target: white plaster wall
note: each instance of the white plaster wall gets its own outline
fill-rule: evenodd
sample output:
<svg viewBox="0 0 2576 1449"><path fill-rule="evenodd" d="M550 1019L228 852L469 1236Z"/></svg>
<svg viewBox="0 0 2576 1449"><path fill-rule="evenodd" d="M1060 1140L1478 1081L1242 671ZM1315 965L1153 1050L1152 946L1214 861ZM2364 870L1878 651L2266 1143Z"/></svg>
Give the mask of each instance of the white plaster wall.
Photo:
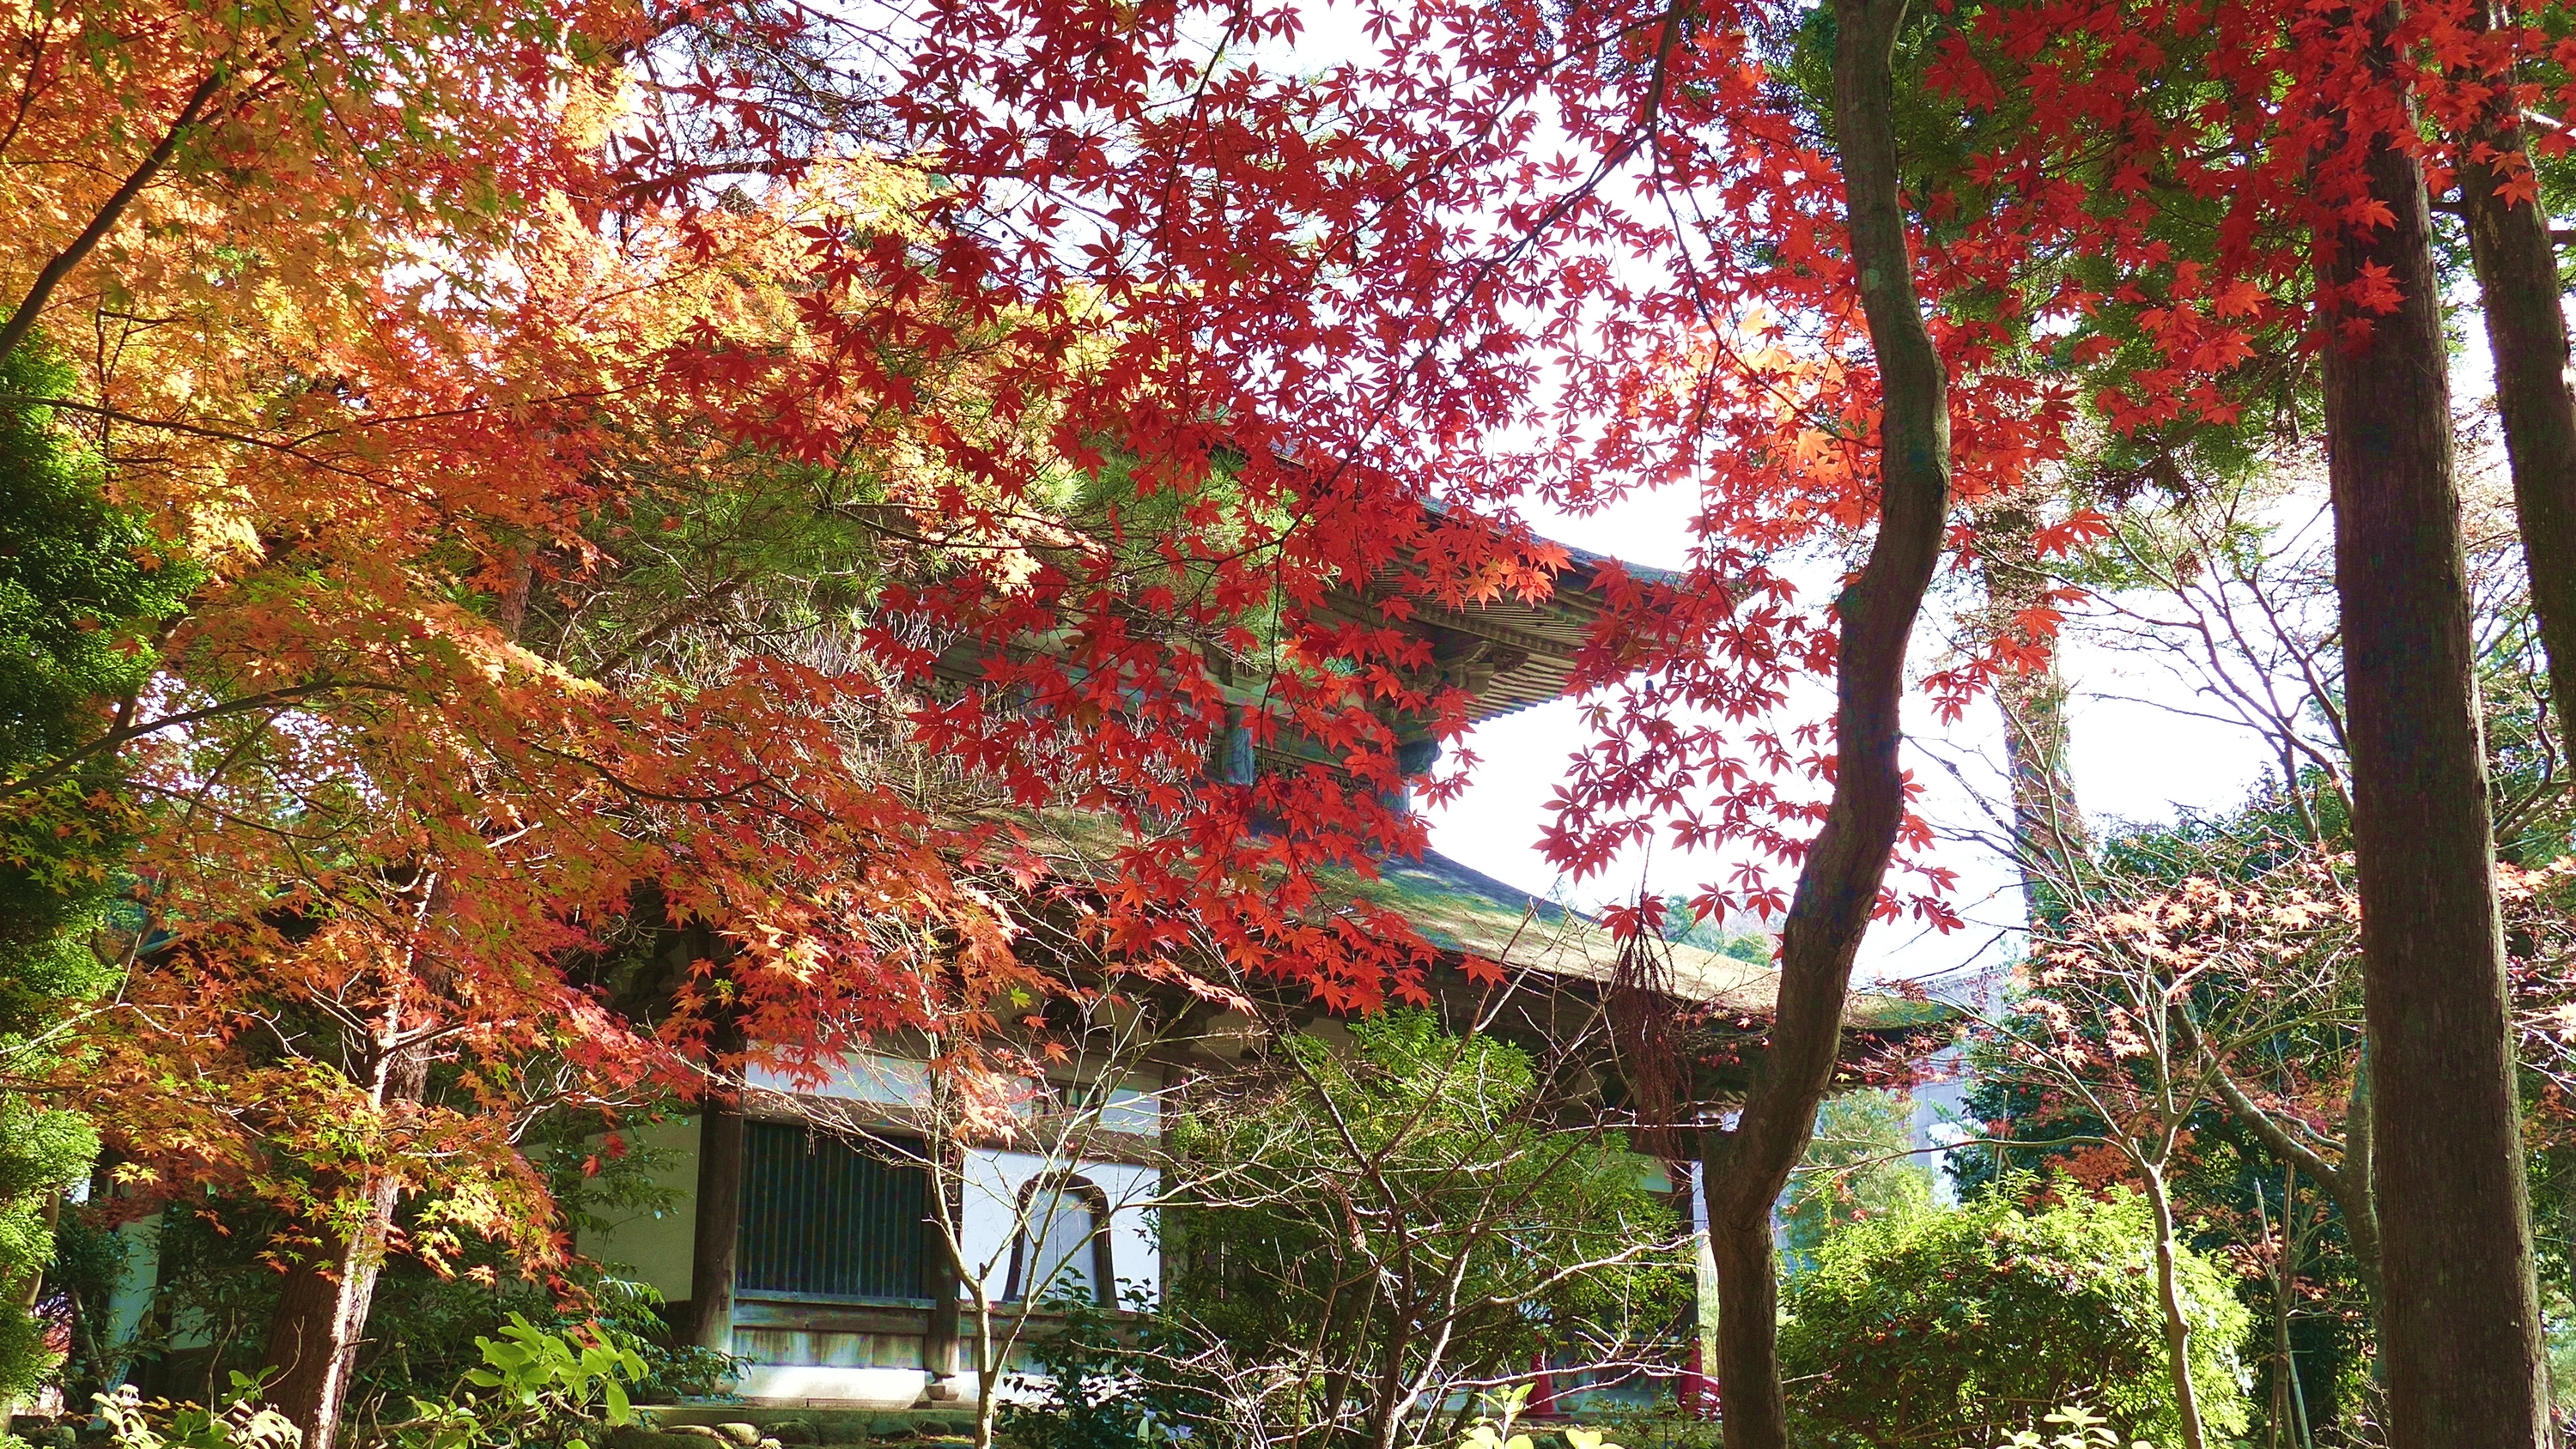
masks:
<svg viewBox="0 0 2576 1449"><path fill-rule="evenodd" d="M157 1290L161 1220L159 1214L119 1225L117 1231L124 1240L124 1254L120 1276L110 1298L110 1343L120 1350L136 1342Z"/></svg>
<svg viewBox="0 0 2576 1449"><path fill-rule="evenodd" d="M691 1297L700 1120L687 1117L637 1124L621 1134L632 1147L653 1149L660 1159L650 1175L658 1185L676 1190L672 1200L660 1209L625 1209L604 1232L583 1231L576 1244L577 1252L651 1285L673 1302Z"/></svg>
<svg viewBox="0 0 2576 1449"><path fill-rule="evenodd" d="M834 1070L819 1078L753 1064L744 1078L751 1087L789 1093L916 1108L927 1105L927 1067L922 1061L870 1053L857 1053L842 1059Z"/></svg>
<svg viewBox="0 0 2576 1449"><path fill-rule="evenodd" d="M1113 1271L1118 1280L1119 1307L1127 1306L1129 1290L1141 1287L1150 1301L1158 1301L1161 1282L1159 1243L1154 1227L1156 1213L1150 1205L1161 1193L1161 1174L1154 1168L1128 1164L1085 1164L1080 1173L1104 1191L1112 1206L1110 1227Z"/></svg>
<svg viewBox="0 0 2576 1449"><path fill-rule="evenodd" d="M1147 1136L1159 1136L1161 1093L1151 1088L1119 1087L1110 1089L1104 1096L1099 1116L1099 1125L1103 1130Z"/></svg>
<svg viewBox="0 0 2576 1449"><path fill-rule="evenodd" d="M969 1273L984 1277L987 1294L996 1299L1008 1288L1013 1236L1017 1233L1021 1189L1033 1179L1067 1167L1063 1159L1039 1154L978 1150L966 1154L961 1195L961 1237ZM1120 1163L1075 1162L1070 1170L1099 1188L1109 1200L1111 1258L1122 1306L1128 1289L1139 1286L1158 1299L1161 1276L1158 1241L1153 1230L1151 1202L1160 1192L1160 1173L1153 1168Z"/></svg>
<svg viewBox="0 0 2576 1449"><path fill-rule="evenodd" d="M825 1405L835 1407L897 1411L913 1407L931 1376L920 1369L876 1368L842 1368L806 1365L758 1365L747 1369L735 1387L742 1396L753 1401Z"/></svg>

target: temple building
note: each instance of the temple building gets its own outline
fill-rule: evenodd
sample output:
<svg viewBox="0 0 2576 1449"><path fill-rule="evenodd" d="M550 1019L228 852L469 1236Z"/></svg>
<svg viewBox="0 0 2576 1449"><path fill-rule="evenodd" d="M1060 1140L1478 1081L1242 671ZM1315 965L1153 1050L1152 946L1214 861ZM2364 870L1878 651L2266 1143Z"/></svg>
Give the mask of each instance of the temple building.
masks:
<svg viewBox="0 0 2576 1449"><path fill-rule="evenodd" d="M821 1082L752 1071L737 1104L640 1129L677 1201L580 1237L579 1252L648 1281L666 1297L676 1330L745 1362L733 1392L753 1405L904 1411L972 1401L982 1343L1016 1367L1053 1312L1042 1300L1075 1297L1118 1309L1153 1301L1165 1283L1154 1205L1163 1185L1156 1165L1173 1105L1193 1085L1233 1070L1282 1030L1347 1038L1339 1017L1284 990L1248 1010L1182 994L1125 1002L1075 1035L1090 1044L1050 1071L1048 1100L998 1124L942 1091L926 1042L882 1042ZM1594 920L1429 852L1417 860L1384 860L1377 881L1348 880L1349 893L1399 912L1439 951L1425 984L1440 1016L1530 1045L1590 1041L1590 1097L1567 1108L1635 1120L1638 1106L1602 1019L1622 980L1622 944ZM1471 720L1488 720L1560 697L1603 600L1586 585L1592 560L1578 555L1550 599L1454 608L1423 605L1406 625L1429 641L1435 669L1474 698ZM1707 1105L1740 1093L1777 990L1771 965L1677 943L1658 943L1653 986L1700 1034L1681 1094ZM1937 1015L1916 1002L1862 993L1846 1013L1846 1056L1853 1079L1928 1049L1939 1035ZM1639 1152L1637 1170L1691 1221L1689 1165ZM1290 740L1235 761L1232 771L1303 768L1325 757ZM1426 727L1399 758L1409 774L1429 770L1438 753ZM1684 1327L1668 1369L1684 1373ZM1333 600L1359 618L1365 599Z"/></svg>

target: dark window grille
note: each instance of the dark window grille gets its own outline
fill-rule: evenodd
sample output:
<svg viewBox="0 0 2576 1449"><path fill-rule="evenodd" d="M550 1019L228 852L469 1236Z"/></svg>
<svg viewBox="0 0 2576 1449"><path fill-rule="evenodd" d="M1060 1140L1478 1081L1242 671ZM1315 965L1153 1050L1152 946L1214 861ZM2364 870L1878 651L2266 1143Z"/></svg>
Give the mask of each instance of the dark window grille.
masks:
<svg viewBox="0 0 2576 1449"><path fill-rule="evenodd" d="M791 1124L747 1122L736 1283L737 1294L769 1293L816 1299L857 1301L926 1300L925 1259L929 1243L927 1173L920 1167L885 1161L843 1140Z"/></svg>

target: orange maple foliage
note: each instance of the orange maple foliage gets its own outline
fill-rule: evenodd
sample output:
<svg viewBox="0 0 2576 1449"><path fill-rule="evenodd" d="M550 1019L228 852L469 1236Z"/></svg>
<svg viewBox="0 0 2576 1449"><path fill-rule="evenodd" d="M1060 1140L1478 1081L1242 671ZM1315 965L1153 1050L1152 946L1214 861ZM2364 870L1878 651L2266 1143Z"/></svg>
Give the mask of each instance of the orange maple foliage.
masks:
<svg viewBox="0 0 2576 1449"><path fill-rule="evenodd" d="M942 172L846 134L762 135L764 185L720 190L676 152L674 118L721 114L742 71L659 85L649 59L681 32L789 49L797 28L766 12L480 5L271 12L144 4L9 13L20 86L3 140L35 199L0 225L28 336L77 364L83 438L106 462L109 491L209 570L144 692L110 704L83 759L118 751L138 850L127 987L89 1021L61 1079L23 1085L80 1102L107 1123L138 1205L207 1182L275 1197L326 1241L359 1231L389 1181L440 1200L415 1248L437 1260L453 1230L511 1234L536 1261L561 1250L511 1133L527 1114L564 1101L613 1105L702 1081L716 1036L794 1071L942 1011L973 1027L1001 994L1053 985L1018 943L1046 897L1003 807L1070 806L1124 819L1130 841L1076 890L1085 949L1148 965L1209 936L1232 967L1289 972L1341 1007L1408 990L1428 951L1396 916L1319 893L1314 872L1421 839L1391 803L1396 716L1455 730L1464 698L1426 678L1422 641L1321 607L1331 587L1380 578L1394 600L1543 593L1553 559L1371 473L1346 475L1187 387L1206 360L1126 283L1006 280ZM692 623L766 577L692 583L603 636L585 611L636 605L644 562L698 513L801 488L880 539L860 617L819 647L814 629L710 641ZM614 1001L598 966L644 930L709 928L665 1002ZM1200 778L1231 718L1256 738L1320 741L1336 765L1225 787ZM1103 467L1106 448L1133 460L1104 513L1068 523L1068 480ZM29 801L69 774L74 758L0 787ZM1230 707L1218 671L1263 679L1258 708ZM1180 522L1129 523L1174 494Z"/></svg>
<svg viewBox="0 0 2576 1449"><path fill-rule="evenodd" d="M1394 917L1326 895L1315 872L1421 844L1420 825L1380 798L1397 785L1394 720L1455 735L1464 703L1401 623L1415 603L1544 594L1563 559L1509 524L1515 499L1592 509L1659 485L1694 490L1687 569L1669 578L1591 564L1606 610L1581 676L1597 736L1558 795L1547 847L1578 874L1653 836L1795 864L1820 814L1830 743L1775 719L1797 681L1833 668L1831 601L1801 597L1782 558L1837 547L1874 518L1876 407L1831 160L1768 73L1773 7L1366 6L1378 59L1297 75L1221 58L1295 35L1289 9L940 0L917 15L830 17L746 6L480 5L270 13L149 4L10 13L21 88L6 142L35 198L0 223L10 276L58 275L28 320L86 371L81 397L118 494L216 567L152 691L112 723L132 752L155 929L205 943L205 977L172 972L133 1041L189 1041L174 1113L235 1061L241 992L312 965L311 1000L356 1000L504 1056L543 1048L627 1083L686 1061L719 1005L775 1051L814 1058L899 1019L892 981L962 962L983 981L1016 980L1011 909L967 876L1014 859L1007 828L952 819L884 779L879 744L902 739L1009 799L1112 814L1128 834L1098 886L1097 943L1148 960L1208 929L1237 963L1294 973L1339 1007L1407 993L1424 948ZM2045 329L2121 309L2166 360L2094 399L2118 427L2234 418L2227 377L2292 315L2293 259L2265 207L2361 204L2331 159L2314 182L2256 143L2350 80L2293 43L2313 22L2243 7L2148 6L2130 23L2069 3L1944 13L1932 81L1971 110L2028 94L2039 106L1966 169L1978 194L1924 197L1917 277L1951 381L1959 501L2006 493L2066 450L2079 378L2023 365ZM796 470L870 484L862 507L888 550L864 623L832 661L778 647L679 668L673 622L639 617L631 651L521 634L631 573L671 499L717 497ZM2240 116L2150 117L2089 170L2064 154L2146 103L2179 34L2205 30L2300 78L2238 146L2176 158L2175 125L2237 135ZM649 885L730 943L649 1037L566 974ZM2212 266L2173 257L2144 210L2164 182L2244 192ZM1319 742L1340 766L1211 783L1205 757L1230 729ZM1950 711L2017 656L2007 640L1927 684ZM1694 905L1778 907L1780 883L1757 863ZM1932 869L1881 907L1953 923ZM1116 496L1070 527L1067 479L1108 471ZM672 599L676 619L752 585L716 580ZM2096 289L2056 263L2107 255L2125 275ZM2039 540L2061 550L2100 525L2079 515ZM164 1091L140 1053L114 1081Z"/></svg>

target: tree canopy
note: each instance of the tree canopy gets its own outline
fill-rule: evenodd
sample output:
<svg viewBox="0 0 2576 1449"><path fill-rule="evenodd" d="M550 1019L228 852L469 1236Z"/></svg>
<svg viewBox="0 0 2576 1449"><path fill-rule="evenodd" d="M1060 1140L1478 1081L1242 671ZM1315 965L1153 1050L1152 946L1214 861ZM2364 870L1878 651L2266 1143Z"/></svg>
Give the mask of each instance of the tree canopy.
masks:
<svg viewBox="0 0 2576 1449"><path fill-rule="evenodd" d="M1575 671L1589 738L1547 805L1546 853L1580 879L1651 843L1708 863L1690 915L1783 914L1775 1020L1740 1113L1691 1103L1724 1282L1727 1412L1746 1449L1781 1442L1768 1217L1831 1080L1856 952L1873 922L1961 923L1901 753L1908 700L1946 716L2043 661L2073 588L2034 584L1928 669L1908 669L1926 595L1949 564L2048 560L2112 536L2117 496L2245 469L2280 432L2326 431L2346 669L2330 703L2346 755L2387 1214L2393 1432L2412 1445L2458 1418L2500 1444L2536 1423L2538 1347L2486 750L2457 504L2432 201L2457 187L2481 286L2552 272L2542 199L2570 148L2568 27L2553 9L2428 0L2368 12L2254 0L1358 4L1365 55L1288 65L1299 13L1236 3L972 0L828 11L768 0L461 0L310 8L122 0L0 16L0 152L18 189L0 221L0 907L0 1091L95 1121L126 1212L214 1189L279 1213L281 1394L324 1449L376 1267L394 1250L449 1268L469 1235L506 1240L532 1272L561 1260L547 1183L517 1146L533 1119L723 1090L754 1066L810 1075L879 1038L1019 1026L1093 962L1218 994L1230 976L1289 983L1336 1013L1423 1003L1434 947L1392 910L1330 884L1425 843L1403 762L1464 733L1467 679L1406 624L1423 612L1584 587L1601 602ZM2576 641L2550 429L2575 437L2563 332L2498 346L2536 632ZM1654 575L1537 539L1521 509L1601 510L1661 487L1690 497L1681 568ZM1070 870L1031 843L1043 809L1109 822L1098 860ZM2511 1302L2480 1350L2445 1348L2442 1314ZM1603 914L1630 937L1674 914L1646 895ZM1454 799L1475 759L1459 748L1422 795ZM2032 506L2033 489L2087 470L2106 487ZM1237 744L1294 760L1237 778Z"/></svg>

